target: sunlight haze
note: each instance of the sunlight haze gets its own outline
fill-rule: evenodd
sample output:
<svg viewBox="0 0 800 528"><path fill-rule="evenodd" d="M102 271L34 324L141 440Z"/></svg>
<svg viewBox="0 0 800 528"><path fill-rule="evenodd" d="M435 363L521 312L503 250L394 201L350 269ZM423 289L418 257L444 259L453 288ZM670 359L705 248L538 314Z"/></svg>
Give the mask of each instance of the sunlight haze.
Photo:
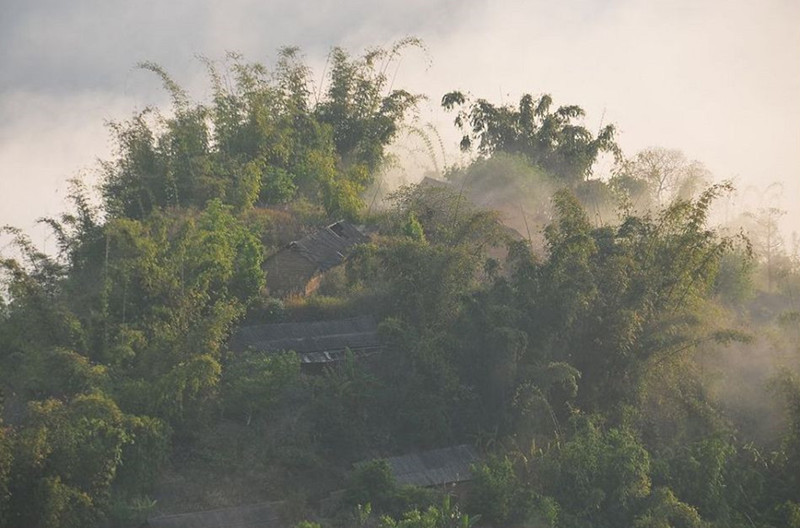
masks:
<svg viewBox="0 0 800 528"><path fill-rule="evenodd" d="M168 100L155 77L134 67L143 59L159 63L199 101L208 96L208 84L198 54L220 61L228 50L242 53L247 59L271 64L279 46L299 45L319 80L329 48L342 45L354 53L410 35L423 39L429 53L409 50L399 66L395 84L428 95L422 116L433 122L454 153L458 134L437 103L445 92L457 89L494 101L515 104L522 93L551 93L557 104L580 104L587 112L585 124L592 130L603 122L617 125L619 143L629 157L648 145L682 150L688 158L702 161L718 179L733 179L740 191L752 186L760 190L777 181L785 187L778 207L791 211L800 198L800 6L795 1L683 1L453 2L285 2L138 2L136 6L96 0L33 2L11 1L0 25L0 182L0 224L12 224L34 233L34 219L62 211L67 179L78 176L94 181L97 160L109 157L111 145L104 121L124 119L148 105L162 105ZM798 216L793 212L785 217L785 231L794 231Z"/></svg>

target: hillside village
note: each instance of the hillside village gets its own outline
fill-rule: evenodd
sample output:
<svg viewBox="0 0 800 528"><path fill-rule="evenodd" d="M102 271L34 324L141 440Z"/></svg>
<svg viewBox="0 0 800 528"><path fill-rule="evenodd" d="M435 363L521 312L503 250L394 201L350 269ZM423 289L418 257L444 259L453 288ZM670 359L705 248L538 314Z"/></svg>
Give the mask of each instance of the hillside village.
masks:
<svg viewBox="0 0 800 528"><path fill-rule="evenodd" d="M394 86L386 71L417 40L408 39L358 57L336 48L317 91L297 49L285 48L271 69L234 56L224 72L210 64L210 100L196 103L159 65L143 64L163 82L174 106L159 114L147 109L109 127L117 150L102 164L100 205L80 182L73 183L68 214L46 220L59 246L54 255L41 250L20 230L6 229L19 258L3 257L0 313L0 528L44 527L290 527L451 528L518 526L567 528L800 527L799 258L782 246L764 246L761 231L711 223L715 204L733 190L729 183L714 183L682 156L659 148L624 154L616 143L613 124L588 131L578 105L557 106L550 95L524 95L514 104L496 104L455 91L442 96L441 105L453 116L467 161L390 192L373 208L365 196L377 196L395 143L411 130L421 96ZM604 155L615 169L602 179L592 171ZM670 159L670 179L659 172L658 159Z"/></svg>

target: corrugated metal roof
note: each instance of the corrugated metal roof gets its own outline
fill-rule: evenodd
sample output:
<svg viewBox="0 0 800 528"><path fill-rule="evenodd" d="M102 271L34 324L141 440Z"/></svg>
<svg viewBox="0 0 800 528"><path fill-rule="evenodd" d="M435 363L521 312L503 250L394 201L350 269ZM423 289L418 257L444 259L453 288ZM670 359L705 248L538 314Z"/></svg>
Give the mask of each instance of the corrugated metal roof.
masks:
<svg viewBox="0 0 800 528"><path fill-rule="evenodd" d="M421 486L434 486L471 480L472 476L470 466L479 460L478 453L470 446L466 444L390 458L386 459L389 464L396 479L399 484Z"/></svg>
<svg viewBox="0 0 800 528"><path fill-rule="evenodd" d="M230 508L170 515L148 519L146 526L153 528L274 528L284 526L278 511L279 502L267 502Z"/></svg>
<svg viewBox="0 0 800 528"><path fill-rule="evenodd" d="M328 363L343 359L346 350L350 349L354 354L363 355L375 351L381 347L377 329L377 322L370 315L348 319L295 323L281 323L249 326L240 328L231 339L231 349L236 350L244 350L248 348L266 352L274 352L292 350L299 354L302 363Z"/></svg>

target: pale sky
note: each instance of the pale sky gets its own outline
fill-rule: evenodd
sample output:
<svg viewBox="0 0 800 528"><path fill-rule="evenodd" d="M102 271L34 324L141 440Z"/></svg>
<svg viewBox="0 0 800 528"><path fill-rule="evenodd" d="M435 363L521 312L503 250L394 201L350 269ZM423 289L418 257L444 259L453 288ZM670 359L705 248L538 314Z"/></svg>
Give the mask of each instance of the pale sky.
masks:
<svg viewBox="0 0 800 528"><path fill-rule="evenodd" d="M585 124L592 129L609 122L619 127L619 142L628 155L648 146L675 148L706 164L718 179L734 179L740 189L766 187L777 180L784 184L773 205L797 211L800 200L800 2L796 0L564 0L560 1L394 0L383 2L364 0L224 0L137 0L0 0L0 225L12 224L36 235L35 218L61 212L68 179L83 174L91 183L98 158L108 158L111 145L104 121L125 118L144 106L167 102L155 76L135 69L134 64L145 59L161 64L200 101L209 94L197 54L220 60L228 50L241 52L247 59L271 63L279 46L299 45L319 76L330 47L340 45L356 52L410 35L424 39L430 54L409 51L401 62L395 84L430 96L430 117L446 138L456 138L448 117L435 110L442 94L455 88L495 102L515 103L522 93L551 93L557 104L578 104L588 111ZM787 230L799 229L797 212L787 218ZM756 207L758 192L742 193Z"/></svg>

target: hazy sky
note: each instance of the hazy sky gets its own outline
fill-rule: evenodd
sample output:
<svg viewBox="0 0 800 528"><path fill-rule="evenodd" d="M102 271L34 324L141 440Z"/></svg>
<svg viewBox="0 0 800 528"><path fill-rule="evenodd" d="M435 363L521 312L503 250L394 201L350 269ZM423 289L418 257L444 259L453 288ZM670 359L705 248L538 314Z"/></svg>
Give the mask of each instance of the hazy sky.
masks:
<svg viewBox="0 0 800 528"><path fill-rule="evenodd" d="M428 94L433 107L445 91L460 89L497 102L515 103L521 93L552 93L556 103L580 104L587 110L586 125L595 130L602 120L618 125L620 143L628 155L652 145L683 149L688 157L704 162L718 179L734 178L741 189L783 181L782 208L798 209L800 193L800 3L796 0L555 0L543 1L365 0L195 0L70 0L1 0L0 31L0 224L13 224L32 232L35 218L61 211L68 178L84 173L90 180L98 158L107 158L111 146L103 121L129 117L134 110L166 100L155 77L133 67L140 60L158 61L199 100L208 95L198 54L217 59L230 50L243 53L248 59L270 63L280 45L300 45L311 65L321 67L331 46L340 45L356 51L412 34L426 41L431 62L419 52L410 51L402 61L395 84ZM442 131L450 134L449 117L434 117ZM757 193L748 193L751 205L758 206Z"/></svg>

